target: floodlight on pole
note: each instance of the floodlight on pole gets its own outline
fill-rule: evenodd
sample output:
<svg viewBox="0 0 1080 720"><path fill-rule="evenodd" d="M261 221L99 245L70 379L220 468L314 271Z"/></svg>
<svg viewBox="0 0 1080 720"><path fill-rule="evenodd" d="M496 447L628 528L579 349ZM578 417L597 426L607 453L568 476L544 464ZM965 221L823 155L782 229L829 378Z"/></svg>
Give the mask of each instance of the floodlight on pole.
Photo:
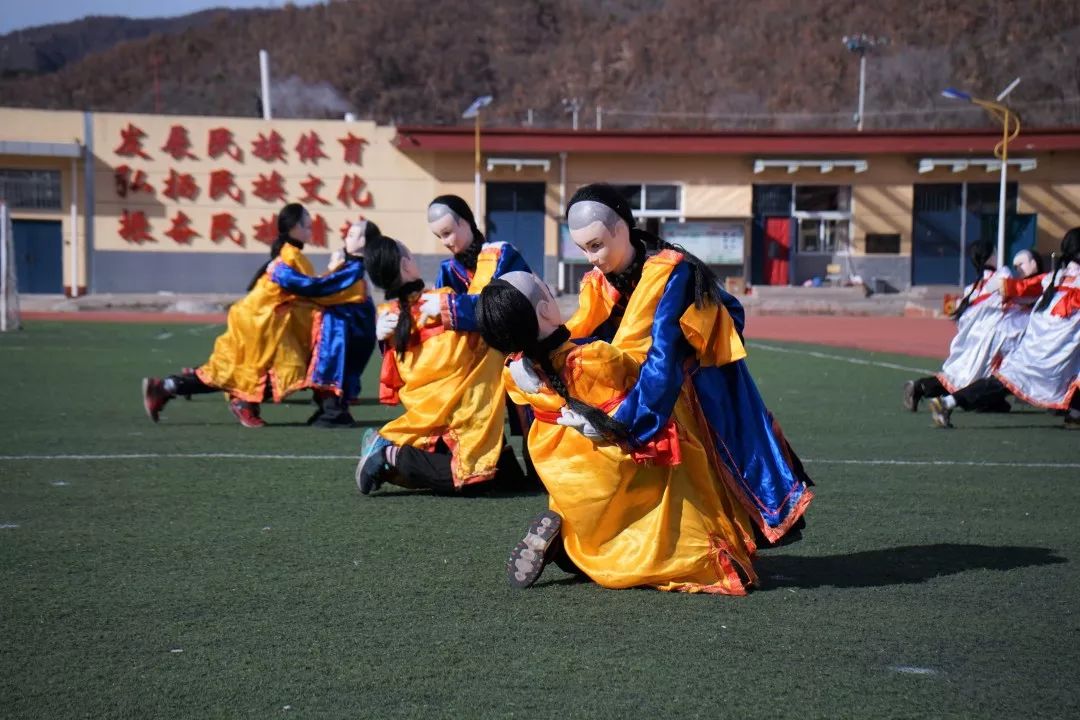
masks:
<svg viewBox="0 0 1080 720"><path fill-rule="evenodd" d="M1002 102L1018 85L1021 78L1018 77L998 94L995 101L984 100L953 88L947 88L941 92L944 97L969 102L983 108L997 121L1002 125L1002 139L994 147L994 155L1001 163L999 193L997 248L997 268L1005 267L1005 233L1007 182L1008 144L1019 135L1021 126L1019 116Z"/></svg>
<svg viewBox="0 0 1080 720"><path fill-rule="evenodd" d="M866 65L866 53L876 47L888 45L890 40L886 37L878 37L870 36L864 33L843 37L843 43L849 51L859 55L860 61L858 107L855 117L857 131L862 131L864 123L865 89Z"/></svg>
<svg viewBox="0 0 1080 720"><path fill-rule="evenodd" d="M481 110L491 104L493 100L493 95L478 96L462 114L462 119L474 119L474 203L473 210L477 217L481 216L480 202L481 198L481 163L480 140Z"/></svg>

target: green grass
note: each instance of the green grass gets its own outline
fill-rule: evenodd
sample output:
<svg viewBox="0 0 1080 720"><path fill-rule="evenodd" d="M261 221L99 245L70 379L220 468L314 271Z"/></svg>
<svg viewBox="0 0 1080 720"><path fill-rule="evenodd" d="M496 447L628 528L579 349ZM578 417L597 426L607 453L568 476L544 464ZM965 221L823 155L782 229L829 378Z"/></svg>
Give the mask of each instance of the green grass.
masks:
<svg viewBox="0 0 1080 720"><path fill-rule="evenodd" d="M528 518L546 504L543 496L444 498L414 493L356 494L351 460L257 460L160 457L124 460L0 460L0 525L18 525L0 530L0 717L689 717L1067 717L1080 712L1080 537L1080 469L996 466L840 464L837 459L1080 463L1080 437L1062 430L1060 418L1026 408L1005 416L957 414L955 432L931 430L928 416L900 410L901 371L752 347L751 366L765 396L819 484L803 542L761 553L757 567L769 585L745 598L672 595L646 590L608 591L549 569L534 590L514 591L505 583L502 564ZM257 432L238 427L217 395L171 403L160 426L145 420L137 382L205 359L217 327L36 323L1 338L0 455L211 453L352 455L361 432L313 430L302 425L312 406L296 403L264 408L271 426ZM934 361L832 349L827 353L934 369ZM356 409L358 417L377 425L393 412L369 403Z"/></svg>

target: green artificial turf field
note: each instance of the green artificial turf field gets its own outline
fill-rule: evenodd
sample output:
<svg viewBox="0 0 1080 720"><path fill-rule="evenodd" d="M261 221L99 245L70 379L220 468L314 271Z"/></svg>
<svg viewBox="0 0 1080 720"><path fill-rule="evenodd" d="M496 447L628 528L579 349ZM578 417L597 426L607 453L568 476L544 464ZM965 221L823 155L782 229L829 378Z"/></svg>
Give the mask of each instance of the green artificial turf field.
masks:
<svg viewBox="0 0 1080 720"><path fill-rule="evenodd" d="M352 477L361 430L308 429L306 400L263 408L270 427L254 431L238 427L219 396L173 401L156 427L142 413L138 380L203 361L220 326L31 323L24 331L0 336L3 412L0 435L0 718L405 717L1075 717L1080 710L1080 533L1080 434L1062 430L1060 418L1024 407L1009 415L955 414L956 431L932 430L928 414L900 410L900 384L920 373L838 359L844 357L932 370L933 360L773 343L752 344L750 364L763 393L819 485L803 541L761 553L757 565L766 586L744 598L605 590L549 568L534 589L516 592L504 581L504 559L531 516L545 506L544 495L450 498L403 492L359 496ZM369 402L353 410L366 424L378 425L394 412ZM374 393L375 363L367 374L366 396ZM238 453L259 458L199 457Z"/></svg>

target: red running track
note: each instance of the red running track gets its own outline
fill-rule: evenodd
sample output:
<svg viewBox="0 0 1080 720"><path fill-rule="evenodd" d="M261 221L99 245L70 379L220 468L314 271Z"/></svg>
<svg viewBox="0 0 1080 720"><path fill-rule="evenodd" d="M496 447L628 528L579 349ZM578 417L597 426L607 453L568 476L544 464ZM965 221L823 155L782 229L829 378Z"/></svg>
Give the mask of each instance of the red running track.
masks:
<svg viewBox="0 0 1080 720"><path fill-rule="evenodd" d="M749 339L788 341L937 358L947 357L950 340L955 333L955 325L950 320L881 316L838 316L814 315L784 316L764 315L748 317L746 334ZM157 323L196 323L223 324L226 318L225 314L192 314L120 311L78 311L74 312L26 312L21 315L26 320Z"/></svg>
<svg viewBox="0 0 1080 720"><path fill-rule="evenodd" d="M891 316L779 316L766 315L747 317L746 335L749 339L791 341L934 358L944 358L948 356L949 345L955 333L955 324L947 319L915 318Z"/></svg>

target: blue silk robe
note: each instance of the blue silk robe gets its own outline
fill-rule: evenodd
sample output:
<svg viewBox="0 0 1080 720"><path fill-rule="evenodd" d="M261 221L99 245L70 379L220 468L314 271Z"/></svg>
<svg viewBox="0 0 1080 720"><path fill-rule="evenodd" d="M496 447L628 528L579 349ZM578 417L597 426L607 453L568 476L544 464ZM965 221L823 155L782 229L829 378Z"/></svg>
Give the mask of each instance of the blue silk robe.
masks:
<svg viewBox="0 0 1080 720"><path fill-rule="evenodd" d="M351 258L338 270L320 277L304 274L285 264L277 264L269 270L272 280L291 294L310 300L318 306L313 314L312 339L312 352L306 376L306 387L328 391L347 400L355 399L360 394L362 374L375 348L375 310L367 291L362 258Z"/></svg>
<svg viewBox="0 0 1080 720"><path fill-rule="evenodd" d="M646 260L640 279L631 296L625 300L598 269L583 277L579 310L566 324L574 338L598 336L641 362L641 375L613 416L630 428L634 443L645 443L667 425L681 393L689 393L709 442L714 464L723 464L721 476L734 483L735 492L767 542L778 542L802 516L812 497L812 483L762 399L744 361L746 355L742 340L744 311L737 299L722 291L722 306L695 307L692 286L693 268L678 251L664 250Z"/></svg>

